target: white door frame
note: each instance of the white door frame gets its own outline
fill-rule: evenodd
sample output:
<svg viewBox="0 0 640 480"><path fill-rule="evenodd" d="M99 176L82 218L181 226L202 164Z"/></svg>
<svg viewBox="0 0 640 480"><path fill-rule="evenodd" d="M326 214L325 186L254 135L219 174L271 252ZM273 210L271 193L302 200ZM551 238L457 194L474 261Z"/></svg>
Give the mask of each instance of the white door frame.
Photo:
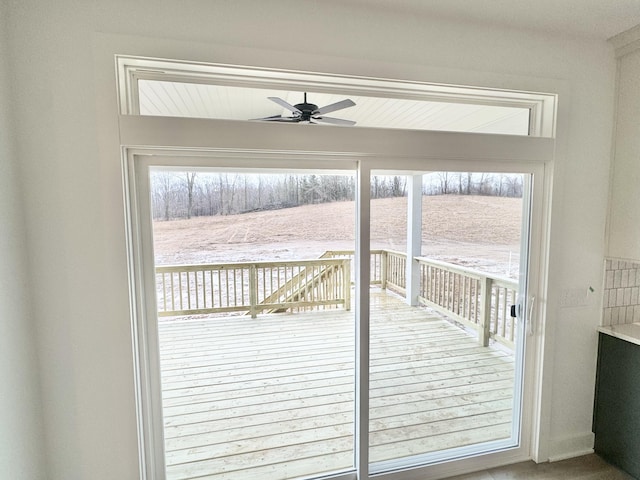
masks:
<svg viewBox="0 0 640 480"><path fill-rule="evenodd" d="M553 161L554 139L542 138L458 133L286 125L215 120L128 116L120 116L120 139L123 155L127 209L133 332L135 342L141 461L145 480L164 480L164 464L158 365L154 294L153 256L148 187L148 167L154 165L179 165L184 168L206 167L259 169L267 167L287 171L299 169L357 169L359 196L357 220L358 239L356 245L360 279L369 279L368 261L359 261L369 255L369 181L371 170L388 170L391 164L404 172L420 172L437 170L530 173L535 174L532 220L532 253L529 285L531 294L540 297L543 292L548 245L543 212L547 209L550 195L544 167ZM530 445L537 443L535 429L524 437L519 449L402 471L386 475L387 479L404 480L455 474L531 458ZM357 358L362 375L357 380L357 405L359 422L356 426L357 436L368 435L368 397L366 388L368 372L368 321L368 288L359 288L356 294L358 337ZM529 338L532 357L527 359L527 378L539 379L542 358L539 333ZM362 441L356 455L356 467L361 479L368 479L367 441ZM540 395L541 386L538 379L524 397L536 403ZM536 404L523 410L523 423L532 424L536 419L527 413L539 410ZM537 325L543 325L543 308L534 313Z"/></svg>

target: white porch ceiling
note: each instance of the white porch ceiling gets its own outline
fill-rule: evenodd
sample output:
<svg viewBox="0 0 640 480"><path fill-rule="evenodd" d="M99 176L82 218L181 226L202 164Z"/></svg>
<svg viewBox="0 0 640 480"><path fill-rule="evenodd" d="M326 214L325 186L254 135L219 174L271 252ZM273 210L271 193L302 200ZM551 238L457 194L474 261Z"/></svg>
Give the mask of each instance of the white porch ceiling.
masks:
<svg viewBox="0 0 640 480"><path fill-rule="evenodd" d="M327 116L355 121L358 127L375 127L448 131L528 135L529 109L436 101L411 100L308 92L308 101L320 107L348 98L356 102L355 106L333 112ZM200 118L214 118L236 120L251 120L275 115L292 116L289 112L267 98L280 97L292 105L303 102L303 92L190 83L147 80L139 80L140 113L144 115L173 116Z"/></svg>

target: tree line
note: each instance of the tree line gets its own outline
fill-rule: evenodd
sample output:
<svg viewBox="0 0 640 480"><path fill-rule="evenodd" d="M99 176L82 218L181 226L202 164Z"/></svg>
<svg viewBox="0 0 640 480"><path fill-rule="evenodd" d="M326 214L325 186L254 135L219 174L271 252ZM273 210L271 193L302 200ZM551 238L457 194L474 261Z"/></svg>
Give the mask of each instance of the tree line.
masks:
<svg viewBox="0 0 640 480"><path fill-rule="evenodd" d="M153 219L166 220L199 216L230 215L255 211L286 208L304 205L341 201L353 201L355 194L355 177L351 175L282 174L207 173L195 172L153 171L151 177L151 188ZM522 177L518 175L503 175L440 172L423 176L423 195L455 194L512 196L517 197L522 196ZM375 199L407 196L407 177L400 175L388 176L373 176L371 180L371 197Z"/></svg>
<svg viewBox="0 0 640 480"><path fill-rule="evenodd" d="M454 194L467 195L479 195L509 197L522 197L523 191L523 176L518 174L503 174L460 172L439 172L426 175L423 184L423 194L430 195Z"/></svg>

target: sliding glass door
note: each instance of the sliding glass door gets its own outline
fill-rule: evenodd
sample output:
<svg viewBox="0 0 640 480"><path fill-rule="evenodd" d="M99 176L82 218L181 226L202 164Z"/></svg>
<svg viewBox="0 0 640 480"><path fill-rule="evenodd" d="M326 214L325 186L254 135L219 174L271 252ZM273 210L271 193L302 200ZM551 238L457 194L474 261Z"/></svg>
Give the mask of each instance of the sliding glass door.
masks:
<svg viewBox="0 0 640 480"><path fill-rule="evenodd" d="M394 172L376 171L371 177L371 209L370 232L371 271L369 343L369 420L368 443L369 472L374 474L480 455L519 446L521 441L521 407L523 380L524 320L520 306L526 296L531 175L488 172L432 172L425 174Z"/></svg>
<svg viewBox="0 0 640 480"><path fill-rule="evenodd" d="M355 372L355 319L352 304L352 267L355 227L355 181L353 172L300 171L295 173L273 173L266 169L247 172L210 169L155 168L149 170L157 317L156 325L159 346L165 467L166 479L250 479L279 480L316 477L354 470Z"/></svg>
<svg viewBox="0 0 640 480"><path fill-rule="evenodd" d="M366 478L373 474L401 480L412 467L436 477L451 469L452 462L479 462L504 453L526 455L528 449L523 390L530 381L524 369L531 234L535 199L533 172L462 172L368 169L362 161L341 172L315 160L316 168L283 170L266 162L244 161L245 168L230 169L228 159L182 156L165 158L133 155L130 163L133 224L142 262L140 276L146 310L139 332L149 354L144 358L154 414L146 417L157 437L153 453L160 462L155 478L178 479L205 478L285 480L300 478Z"/></svg>

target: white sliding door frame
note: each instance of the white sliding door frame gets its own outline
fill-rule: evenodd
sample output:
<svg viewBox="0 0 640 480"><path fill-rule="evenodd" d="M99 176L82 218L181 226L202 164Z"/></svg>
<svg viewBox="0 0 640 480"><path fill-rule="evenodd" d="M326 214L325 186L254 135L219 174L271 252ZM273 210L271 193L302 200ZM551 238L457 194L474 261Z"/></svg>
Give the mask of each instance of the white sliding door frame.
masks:
<svg viewBox="0 0 640 480"><path fill-rule="evenodd" d="M355 449L355 456L356 478L361 479L368 478L369 464L369 407L370 403L369 390L370 355L370 344L369 340L370 332L370 230L370 185L371 169L365 164L360 163L357 173L356 206L356 251L355 256L356 278L356 372Z"/></svg>
<svg viewBox="0 0 640 480"><path fill-rule="evenodd" d="M347 171L354 172L358 169L358 162L346 159L338 161L325 158L309 160L307 154L298 155L290 152L295 159L282 159L284 153L264 152L262 156L256 153L221 151L204 151L164 149L123 148L125 194L128 214L127 231L130 266L130 287L132 302L131 306L136 370L136 391L138 406L139 447L141 454L141 479L146 480L165 480L164 433L162 417L161 373L159 359L159 341L157 307L155 287L155 267L151 211L150 172L155 166L163 169L190 170L242 171L251 172L268 170L273 173L284 172L322 171L326 173ZM354 473L332 477L336 480L355 479ZM356 314L362 318L367 312L358 311L356 306ZM365 262L366 270L368 276L368 262ZM364 294L368 300L368 289ZM357 258L362 254L357 250Z"/></svg>
<svg viewBox="0 0 640 480"><path fill-rule="evenodd" d="M519 448L492 454L373 476L368 474L368 380L369 352L368 348L369 290L369 192L371 171L395 169L405 174L416 174L431 171L477 171L534 174L529 293L540 298L544 288L546 251L548 247L543 212L548 207L549 193L544 169L553 161L554 140L550 138L460 133L291 125L215 120L133 116L121 115L119 119L128 221L128 234L134 346L136 362L142 480L161 480L165 479L157 329L148 171L151 166L172 167L184 169L210 168L248 171L347 170L356 171L358 182L356 260L357 269L356 312L357 331L356 364L358 371L356 382L356 472L336 477L365 479L372 478L403 480L441 477L531 458L530 446L536 442L536 432L526 427ZM539 328L528 339L527 378L540 379L541 355ZM540 384L529 382L524 399L535 403L540 394ZM536 420L531 414L537 407L527 404L523 411L523 425L533 425ZM536 325L543 324L542 309L537 309L534 313Z"/></svg>

